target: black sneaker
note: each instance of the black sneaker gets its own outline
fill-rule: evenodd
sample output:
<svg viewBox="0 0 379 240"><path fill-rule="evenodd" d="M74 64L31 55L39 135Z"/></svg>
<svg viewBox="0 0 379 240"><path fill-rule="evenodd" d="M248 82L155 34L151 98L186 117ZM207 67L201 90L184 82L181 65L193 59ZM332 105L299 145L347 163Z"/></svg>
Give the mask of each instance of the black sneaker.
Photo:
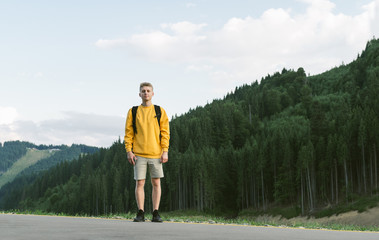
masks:
<svg viewBox="0 0 379 240"><path fill-rule="evenodd" d="M161 222L159 223L163 222L163 221L160 216L158 212L158 210L154 210L153 213L152 222Z"/></svg>
<svg viewBox="0 0 379 240"><path fill-rule="evenodd" d="M144 211L140 209L137 214L136 218L134 218L134 222L144 222L145 220L144 215Z"/></svg>

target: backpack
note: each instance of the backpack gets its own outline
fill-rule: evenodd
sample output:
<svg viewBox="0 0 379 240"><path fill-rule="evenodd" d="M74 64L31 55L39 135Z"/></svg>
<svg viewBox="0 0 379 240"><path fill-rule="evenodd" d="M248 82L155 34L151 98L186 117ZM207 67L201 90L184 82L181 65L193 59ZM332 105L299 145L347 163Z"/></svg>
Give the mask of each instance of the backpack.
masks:
<svg viewBox="0 0 379 240"><path fill-rule="evenodd" d="M139 106L133 106L132 111L132 122L134 133L137 134L136 122L136 118L137 110ZM158 123L158 124L160 128L161 111L161 110L160 106L156 105L154 105L156 116Z"/></svg>

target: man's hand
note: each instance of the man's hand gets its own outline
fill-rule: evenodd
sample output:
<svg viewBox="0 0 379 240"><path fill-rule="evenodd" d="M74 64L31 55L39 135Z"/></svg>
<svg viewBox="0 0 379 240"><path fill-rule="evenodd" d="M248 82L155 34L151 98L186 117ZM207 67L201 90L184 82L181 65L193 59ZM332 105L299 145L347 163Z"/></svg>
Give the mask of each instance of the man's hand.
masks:
<svg viewBox="0 0 379 240"><path fill-rule="evenodd" d="M162 163L166 163L168 160L168 152L166 151L164 151L161 157L160 162Z"/></svg>
<svg viewBox="0 0 379 240"><path fill-rule="evenodd" d="M127 153L127 156L129 163L133 165L134 167L135 163L135 162L137 158L132 151L131 151Z"/></svg>

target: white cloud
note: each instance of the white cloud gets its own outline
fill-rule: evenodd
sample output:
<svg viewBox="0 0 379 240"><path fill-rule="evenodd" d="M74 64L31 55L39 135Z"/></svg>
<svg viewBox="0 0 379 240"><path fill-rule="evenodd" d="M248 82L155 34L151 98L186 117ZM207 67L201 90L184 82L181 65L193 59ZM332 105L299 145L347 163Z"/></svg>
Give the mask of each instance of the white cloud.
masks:
<svg viewBox="0 0 379 240"><path fill-rule="evenodd" d="M0 106L0 125L5 124L9 124L13 123L18 116L17 110L15 108L9 107L4 107Z"/></svg>
<svg viewBox="0 0 379 240"><path fill-rule="evenodd" d="M186 70L190 72L196 72L207 71L211 71L213 67L214 66L208 65L190 65L186 67Z"/></svg>
<svg viewBox="0 0 379 240"><path fill-rule="evenodd" d="M365 12L362 16L363 19L368 19L370 23L370 31L377 35L375 36L378 37L379 37L379 23L378 25L379 19L379 0L375 0L377 1L372 1L372 2L362 7L362 8Z"/></svg>
<svg viewBox="0 0 379 240"><path fill-rule="evenodd" d="M252 81L275 71L280 71L283 67L296 69L302 67L313 75L329 69L344 62L351 62L374 35L379 35L379 31L377 22L379 13L378 0L362 7L362 13L355 16L332 13L336 5L328 0L303 0L308 6L304 13L293 13L291 9L269 9L257 18L250 17L240 18L236 17L228 20L221 29L213 31L206 31L206 24L195 24L187 21L169 24L162 24L161 29L141 34L135 34L126 39L106 40L99 40L96 45L105 45L115 47L125 46L134 54L151 61L183 63L188 65L187 69L199 69L203 66L211 66L209 76L217 76L230 77L229 82L234 81L233 84Z"/></svg>
<svg viewBox="0 0 379 240"><path fill-rule="evenodd" d="M106 116L94 114L89 114L74 112L64 112L64 119L47 120L39 122L27 121L17 121L0 125L0 142L12 140L20 140L29 141L38 144L54 144L56 145L65 144L69 145L73 143L84 143L88 145L108 147L121 136L123 140L125 119L124 117L110 116Z"/></svg>

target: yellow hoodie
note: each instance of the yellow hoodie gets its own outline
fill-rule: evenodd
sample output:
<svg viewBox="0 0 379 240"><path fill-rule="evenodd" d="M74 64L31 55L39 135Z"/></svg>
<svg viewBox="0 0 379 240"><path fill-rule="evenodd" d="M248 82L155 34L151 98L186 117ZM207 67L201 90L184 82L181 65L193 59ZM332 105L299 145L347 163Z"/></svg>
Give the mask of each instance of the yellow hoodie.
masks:
<svg viewBox="0 0 379 240"><path fill-rule="evenodd" d="M147 158L160 158L164 150L168 152L170 135L169 130L169 121L165 111L161 106L161 110L160 129L159 127L155 112L154 105L151 105L147 107L140 105L138 108L136 116L136 122L137 134L134 133L132 121L132 107L128 112L125 129L125 147L127 152L132 151L135 155ZM161 133L161 139L159 138Z"/></svg>

